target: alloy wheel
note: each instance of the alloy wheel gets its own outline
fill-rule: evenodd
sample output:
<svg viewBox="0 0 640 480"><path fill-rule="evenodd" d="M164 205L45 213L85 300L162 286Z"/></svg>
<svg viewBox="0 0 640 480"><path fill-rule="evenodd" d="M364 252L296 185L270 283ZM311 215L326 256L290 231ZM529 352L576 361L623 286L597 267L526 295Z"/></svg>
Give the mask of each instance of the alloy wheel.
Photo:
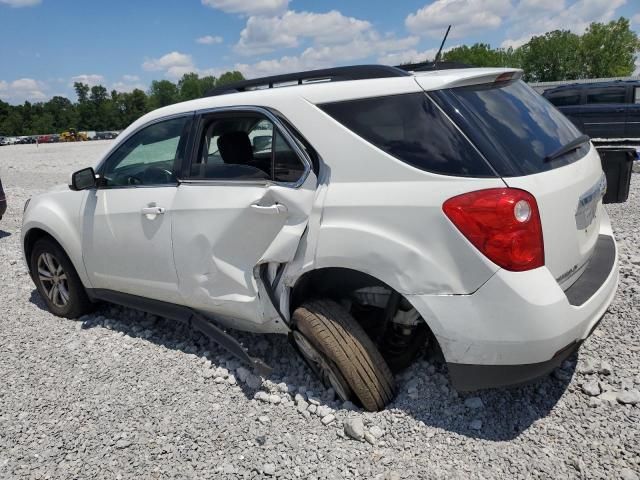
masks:
<svg viewBox="0 0 640 480"><path fill-rule="evenodd" d="M60 262L53 254L45 252L38 257L37 264L37 271L39 282L46 295L53 305L57 307L62 308L68 304L70 299L68 281L67 276Z"/></svg>

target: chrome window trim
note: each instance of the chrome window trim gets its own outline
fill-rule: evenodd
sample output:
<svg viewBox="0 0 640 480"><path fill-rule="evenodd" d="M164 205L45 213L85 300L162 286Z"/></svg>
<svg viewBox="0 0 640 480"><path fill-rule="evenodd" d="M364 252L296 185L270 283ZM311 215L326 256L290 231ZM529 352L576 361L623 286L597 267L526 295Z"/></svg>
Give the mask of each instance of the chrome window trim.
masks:
<svg viewBox="0 0 640 480"><path fill-rule="evenodd" d="M296 182L279 182L271 180L252 180L210 179L190 179L192 178L179 179L180 184L191 185L250 185L281 186L296 189L302 186L308 177L312 167L312 163L306 152L300 148L296 140L290 133L286 127L268 108L253 105L216 107L197 110L195 114L200 116L210 114L241 112L257 113L264 116L273 123L285 139L289 147L293 149L297 156L304 166L304 172ZM199 142L198 138L195 142Z"/></svg>

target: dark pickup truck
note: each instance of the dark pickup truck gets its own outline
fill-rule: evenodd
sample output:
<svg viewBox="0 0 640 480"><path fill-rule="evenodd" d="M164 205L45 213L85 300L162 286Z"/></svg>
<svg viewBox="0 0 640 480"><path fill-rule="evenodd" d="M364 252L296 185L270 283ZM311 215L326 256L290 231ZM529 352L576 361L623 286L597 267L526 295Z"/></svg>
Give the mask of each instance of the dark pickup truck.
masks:
<svg viewBox="0 0 640 480"><path fill-rule="evenodd" d="M566 85L546 90L543 95L569 118L582 132L596 139L624 138L631 139L640 139L640 80L622 81L618 80L598 83L578 83Z"/></svg>

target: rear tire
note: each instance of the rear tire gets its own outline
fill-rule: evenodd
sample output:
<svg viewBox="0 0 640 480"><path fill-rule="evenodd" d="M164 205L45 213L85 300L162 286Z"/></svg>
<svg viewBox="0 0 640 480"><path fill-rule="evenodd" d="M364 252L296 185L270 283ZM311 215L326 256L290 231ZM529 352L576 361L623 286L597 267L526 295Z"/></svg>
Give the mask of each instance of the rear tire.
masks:
<svg viewBox="0 0 640 480"><path fill-rule="evenodd" d="M305 303L293 312L293 322L297 330L294 334L294 340L299 346L301 353L309 363L315 363L311 366L325 381L328 377L332 386L335 379L346 382L347 387L342 390L353 394L366 410L373 411L383 410L388 403L392 401L395 391L395 386L393 376L387 364L374 344L359 324L343 307L331 300L313 300ZM301 333L324 358L319 363L315 362L306 355L303 347L295 337Z"/></svg>
<svg viewBox="0 0 640 480"><path fill-rule="evenodd" d="M57 316L68 318L77 318L89 312L92 306L81 281L72 263L62 248L54 240L47 238L43 238L36 241L31 253L30 262L30 269L32 278L40 295L45 302L49 311Z"/></svg>

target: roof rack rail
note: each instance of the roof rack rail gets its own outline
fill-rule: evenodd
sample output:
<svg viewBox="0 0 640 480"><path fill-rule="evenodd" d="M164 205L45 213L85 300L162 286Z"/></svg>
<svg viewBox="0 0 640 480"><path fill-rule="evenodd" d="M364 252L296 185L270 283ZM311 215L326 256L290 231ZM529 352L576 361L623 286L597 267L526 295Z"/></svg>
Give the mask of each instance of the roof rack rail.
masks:
<svg viewBox="0 0 640 480"><path fill-rule="evenodd" d="M272 76L237 82L214 88L205 93L205 97L215 96L246 91L286 86L320 82L329 82L393 77L410 76L408 72L400 68L383 65L358 65L315 70Z"/></svg>

